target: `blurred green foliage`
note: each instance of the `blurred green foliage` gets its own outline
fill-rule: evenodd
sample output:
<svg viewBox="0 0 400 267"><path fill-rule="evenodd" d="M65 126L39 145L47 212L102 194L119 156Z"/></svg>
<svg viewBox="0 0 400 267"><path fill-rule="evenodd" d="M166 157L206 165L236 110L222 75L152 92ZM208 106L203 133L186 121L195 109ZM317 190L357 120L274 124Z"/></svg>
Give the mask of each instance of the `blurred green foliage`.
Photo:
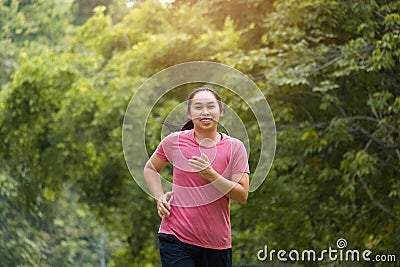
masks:
<svg viewBox="0 0 400 267"><path fill-rule="evenodd" d="M400 5L399 1L257 0L242 0L178 1L165 5L155 0L139 1L131 8L126 8L121 1L37 1L0 0L0 66L0 140L0 257L2 266L92 266L106 260L108 266L159 266L156 236L159 222L153 201L133 181L124 162L121 141L122 122L125 110L132 95L147 78L164 68L187 61L200 60L217 61L236 68L253 79L268 99L276 122L278 143L274 163L266 181L258 190L251 194L245 206L232 202L232 221L234 264L259 264L256 253L266 244L275 249L324 249L335 246L337 238L346 238L350 249L370 249L376 254L398 253L400 245L400 129ZM147 147L152 151L159 142L161 122L182 96L173 92L156 106L146 128ZM223 99L247 122L252 147L250 162L251 169L257 165L259 133L249 108L224 90ZM317 264L331 266L329 262Z"/></svg>

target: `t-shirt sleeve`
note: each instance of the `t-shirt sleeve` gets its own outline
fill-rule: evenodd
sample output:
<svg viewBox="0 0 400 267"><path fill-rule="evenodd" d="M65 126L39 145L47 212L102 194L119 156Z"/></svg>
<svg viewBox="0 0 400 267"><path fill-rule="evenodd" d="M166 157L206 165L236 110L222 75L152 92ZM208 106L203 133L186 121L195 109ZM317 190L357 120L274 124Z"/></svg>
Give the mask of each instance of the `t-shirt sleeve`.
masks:
<svg viewBox="0 0 400 267"><path fill-rule="evenodd" d="M171 152L171 148L173 136L174 135L170 134L163 139L158 146L155 152L156 155L163 160L169 162L171 162L171 155L169 155Z"/></svg>
<svg viewBox="0 0 400 267"><path fill-rule="evenodd" d="M232 174L245 173L250 173L248 159L246 150L244 144L240 141L236 140L238 141L234 143L234 148L232 162Z"/></svg>
<svg viewBox="0 0 400 267"><path fill-rule="evenodd" d="M169 161L166 155L162 145L162 143L161 141L155 152L156 155L160 158L165 161Z"/></svg>

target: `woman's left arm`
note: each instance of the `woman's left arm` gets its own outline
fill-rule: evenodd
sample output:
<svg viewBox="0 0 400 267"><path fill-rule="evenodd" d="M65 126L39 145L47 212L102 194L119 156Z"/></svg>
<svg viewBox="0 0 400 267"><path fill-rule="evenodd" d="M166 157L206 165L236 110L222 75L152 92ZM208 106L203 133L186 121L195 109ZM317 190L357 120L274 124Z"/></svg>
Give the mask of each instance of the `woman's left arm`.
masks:
<svg viewBox="0 0 400 267"><path fill-rule="evenodd" d="M215 187L221 192L228 192L224 195L238 202L242 203L246 202L248 197L249 185L249 175L246 173L241 173L232 175L232 180L228 180L220 175L214 170L215 174L209 181L212 182Z"/></svg>
<svg viewBox="0 0 400 267"><path fill-rule="evenodd" d="M231 181L223 177L217 172L213 169L209 160L204 153L200 158L195 156L189 159L189 165L194 168L197 173L204 178L213 183L217 190L224 194L231 199L242 203L246 202L248 196L249 186L249 175L246 173L240 173L232 175Z"/></svg>

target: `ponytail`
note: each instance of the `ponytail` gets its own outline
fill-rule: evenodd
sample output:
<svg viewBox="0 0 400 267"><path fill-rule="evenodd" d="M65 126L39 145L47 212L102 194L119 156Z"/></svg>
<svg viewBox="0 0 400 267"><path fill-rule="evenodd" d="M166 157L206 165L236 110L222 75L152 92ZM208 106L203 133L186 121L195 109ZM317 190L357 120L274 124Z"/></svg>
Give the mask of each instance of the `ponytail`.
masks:
<svg viewBox="0 0 400 267"><path fill-rule="evenodd" d="M194 128L194 125L192 120L189 120L182 124L175 124L165 121L162 124L166 126L171 132L182 131L186 130L190 130Z"/></svg>

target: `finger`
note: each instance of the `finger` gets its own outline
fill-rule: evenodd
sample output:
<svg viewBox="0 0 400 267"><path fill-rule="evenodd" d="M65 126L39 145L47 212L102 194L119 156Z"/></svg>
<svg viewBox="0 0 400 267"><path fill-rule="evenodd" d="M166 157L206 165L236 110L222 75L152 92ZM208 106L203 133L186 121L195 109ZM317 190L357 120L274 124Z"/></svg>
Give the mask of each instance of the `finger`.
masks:
<svg viewBox="0 0 400 267"><path fill-rule="evenodd" d="M211 165L209 161L204 162L195 160L190 160L189 159L188 164L191 166L201 171L207 169L210 165L211 167Z"/></svg>
<svg viewBox="0 0 400 267"><path fill-rule="evenodd" d="M169 212L167 208L165 207L163 203L162 203L158 206L158 210L159 214L163 216L163 217L166 216L168 217L170 213Z"/></svg>
<svg viewBox="0 0 400 267"><path fill-rule="evenodd" d="M195 160L202 163L207 163L209 161L206 155L203 153L201 157L194 156L193 155L192 160ZM202 156L204 155L205 157Z"/></svg>
<svg viewBox="0 0 400 267"><path fill-rule="evenodd" d="M169 212L171 208L169 203L165 201L163 201L161 207L162 207L162 211L167 215L169 215L170 212Z"/></svg>
<svg viewBox="0 0 400 267"><path fill-rule="evenodd" d="M198 172L204 170L205 168L201 165L194 163L189 162L188 164L193 168L192 171Z"/></svg>
<svg viewBox="0 0 400 267"><path fill-rule="evenodd" d="M174 192L172 191L170 191L166 193L165 196L166 201L169 207L169 209L171 208L170 205L171 200L172 202L172 198L174 194Z"/></svg>
<svg viewBox="0 0 400 267"><path fill-rule="evenodd" d="M188 162L189 165L194 166L202 167L204 164L202 162L195 160L189 159Z"/></svg>
<svg viewBox="0 0 400 267"><path fill-rule="evenodd" d="M209 161L209 159L205 153L202 153L201 156L201 158L205 160L205 161Z"/></svg>
<svg viewBox="0 0 400 267"><path fill-rule="evenodd" d="M194 156L193 155L191 159L189 159L189 161L203 163L201 164L206 164L207 162L206 160L200 157Z"/></svg>
<svg viewBox="0 0 400 267"><path fill-rule="evenodd" d="M195 164L188 163L190 164L188 165L192 167L192 171L196 171L195 172L202 170L202 167Z"/></svg>
<svg viewBox="0 0 400 267"><path fill-rule="evenodd" d="M189 165L193 167L194 166L200 166L201 163L195 160L189 159L188 162Z"/></svg>
<svg viewBox="0 0 400 267"><path fill-rule="evenodd" d="M160 216L163 220L164 216L163 213L162 215L159 209L157 212L158 212L159 218Z"/></svg>
<svg viewBox="0 0 400 267"><path fill-rule="evenodd" d="M207 156L203 153L202 154L200 158L196 157L195 159L196 161L201 163L203 168L205 168L211 165L211 163Z"/></svg>
<svg viewBox="0 0 400 267"><path fill-rule="evenodd" d="M158 211L158 215L162 218L167 217L169 217L169 213L161 212L163 211Z"/></svg>
<svg viewBox="0 0 400 267"><path fill-rule="evenodd" d="M168 202L164 202L162 203L163 207L163 209L164 207L169 214L169 211L171 208L169 203Z"/></svg>

